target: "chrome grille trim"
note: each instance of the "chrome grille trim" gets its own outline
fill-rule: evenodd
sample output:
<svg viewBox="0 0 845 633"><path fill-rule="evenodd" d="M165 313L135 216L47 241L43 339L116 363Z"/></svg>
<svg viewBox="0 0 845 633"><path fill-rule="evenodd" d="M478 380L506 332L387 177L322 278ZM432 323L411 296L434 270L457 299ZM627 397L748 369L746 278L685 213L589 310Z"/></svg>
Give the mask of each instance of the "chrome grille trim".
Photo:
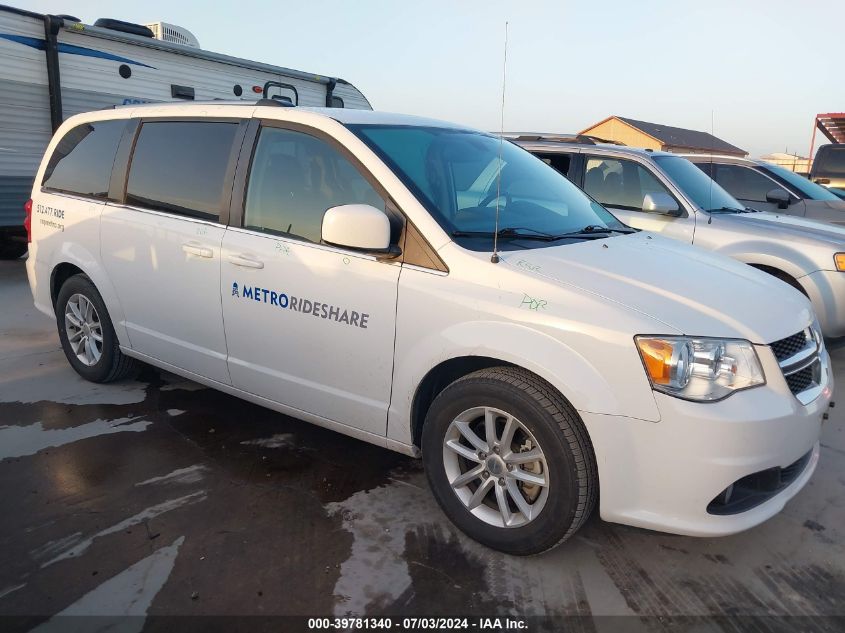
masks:
<svg viewBox="0 0 845 633"><path fill-rule="evenodd" d="M770 345L790 390L802 404L807 405L818 397L827 381L824 369L821 362L821 354L824 348L822 336L811 326L802 331L775 342ZM804 345L796 351L795 349L801 342L801 334L803 337ZM797 376L800 372L809 373L809 376ZM795 376L793 380L788 379Z"/></svg>

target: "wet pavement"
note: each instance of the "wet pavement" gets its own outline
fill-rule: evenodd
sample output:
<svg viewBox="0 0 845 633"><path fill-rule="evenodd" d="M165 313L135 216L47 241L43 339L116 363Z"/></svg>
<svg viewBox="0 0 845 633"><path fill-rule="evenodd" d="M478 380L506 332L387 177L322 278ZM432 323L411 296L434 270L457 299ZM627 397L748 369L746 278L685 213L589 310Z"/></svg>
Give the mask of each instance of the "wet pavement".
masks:
<svg viewBox="0 0 845 633"><path fill-rule="evenodd" d="M134 381L95 386L76 376L61 353L54 323L32 307L23 261L0 263L0 614L5 630L51 629L56 614L136 615L131 630L151 629L161 615L449 615L529 615L631 616L648 630L660 630L671 616L831 616L845 613L845 405L833 409L824 430L820 465L809 485L776 518L746 533L714 540L667 535L603 522L595 515L572 540L550 553L530 558L510 557L479 546L450 526L428 491L420 462L270 411L151 368ZM841 621L812 617L802 620L803 630L836 630ZM833 352L838 381L845 386L845 346ZM602 629L600 620L579 620L582 630ZM755 624L760 631L777 627L774 620Z"/></svg>

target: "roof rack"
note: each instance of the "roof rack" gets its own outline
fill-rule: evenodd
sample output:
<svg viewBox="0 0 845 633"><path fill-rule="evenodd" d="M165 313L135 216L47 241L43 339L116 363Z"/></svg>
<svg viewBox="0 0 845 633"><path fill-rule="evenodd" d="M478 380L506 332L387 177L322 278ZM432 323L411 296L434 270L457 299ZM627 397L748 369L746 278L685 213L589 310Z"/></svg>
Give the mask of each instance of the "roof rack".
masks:
<svg viewBox="0 0 845 633"><path fill-rule="evenodd" d="M236 100L220 99L204 100L172 101L164 101L137 103L117 104L111 106L107 106L101 109L119 109L128 108L151 107L167 105L226 105L249 106L293 107L296 106L287 98L281 97L282 98L259 99L255 101L249 100Z"/></svg>
<svg viewBox="0 0 845 633"><path fill-rule="evenodd" d="M593 145L602 144L610 144L624 146L625 144L620 142L602 138L593 135L573 134L546 134L540 133L538 134L521 134L505 135L508 139L519 141L536 141L577 143Z"/></svg>
<svg viewBox="0 0 845 633"><path fill-rule="evenodd" d="M259 106L289 107L295 107L293 102L288 99L284 97L279 97L275 98L262 98L256 101L254 105Z"/></svg>

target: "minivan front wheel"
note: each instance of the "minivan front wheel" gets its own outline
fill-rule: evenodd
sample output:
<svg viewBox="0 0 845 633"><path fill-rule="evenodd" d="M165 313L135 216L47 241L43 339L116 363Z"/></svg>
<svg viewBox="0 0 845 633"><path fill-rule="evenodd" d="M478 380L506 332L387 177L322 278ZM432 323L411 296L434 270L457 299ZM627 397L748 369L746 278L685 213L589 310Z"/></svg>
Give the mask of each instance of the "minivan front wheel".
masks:
<svg viewBox="0 0 845 633"><path fill-rule="evenodd" d="M520 368L496 367L475 372L456 381L441 392L432 404L423 427L422 448L426 473L435 496L448 517L469 536L495 549L518 555L535 554L555 546L573 534L589 516L597 497L598 481L592 447L580 418L568 402L545 381Z"/></svg>
<svg viewBox="0 0 845 633"><path fill-rule="evenodd" d="M100 383L114 381L134 375L139 363L121 352L107 309L97 289L87 276L79 274L68 278L59 290L55 307L59 335L63 350L71 366L85 379Z"/></svg>

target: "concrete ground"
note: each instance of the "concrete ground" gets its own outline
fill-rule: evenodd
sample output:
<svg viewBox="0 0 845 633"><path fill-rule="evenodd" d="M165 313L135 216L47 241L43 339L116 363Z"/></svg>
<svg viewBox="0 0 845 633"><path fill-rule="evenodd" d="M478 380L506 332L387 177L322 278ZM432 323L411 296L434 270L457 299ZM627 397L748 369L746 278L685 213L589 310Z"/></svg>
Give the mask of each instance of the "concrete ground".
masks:
<svg viewBox="0 0 845 633"><path fill-rule="evenodd" d="M50 628L54 614L135 614L135 631L162 615L404 615L625 615L647 630L663 628L675 616L845 616L845 400L834 410L824 429L820 466L810 483L777 517L746 533L714 540L679 537L606 523L595 516L570 542L542 556L520 559L491 551L469 540L451 526L434 502L418 461L303 423L150 368L136 381L110 385L87 384L72 371L61 352L54 323L33 308L22 261L0 263L0 617L0 628L23 631L40 624ZM840 630L845 621L811 617L801 620L802 630ZM833 352L838 383L845 386L845 348ZM582 619L580 629L601 630L603 620ZM754 621L758 631L778 628L777 620ZM687 629L696 631L700 620L692 618Z"/></svg>

